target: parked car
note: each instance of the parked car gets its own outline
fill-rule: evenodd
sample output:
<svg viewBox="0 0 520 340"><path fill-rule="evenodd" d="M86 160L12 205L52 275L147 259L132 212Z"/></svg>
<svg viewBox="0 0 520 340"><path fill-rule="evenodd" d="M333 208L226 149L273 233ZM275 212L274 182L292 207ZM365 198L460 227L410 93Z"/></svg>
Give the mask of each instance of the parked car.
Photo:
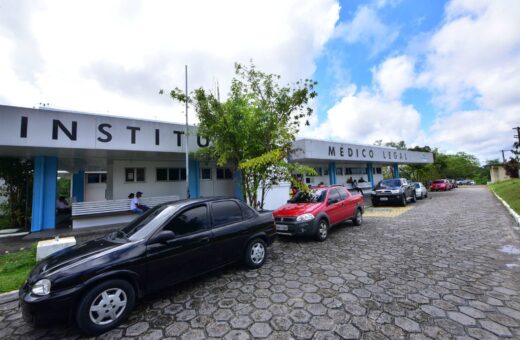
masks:
<svg viewBox="0 0 520 340"><path fill-rule="evenodd" d="M377 206L384 203L397 203L406 206L408 199L415 203L416 201L416 191L414 186L404 178L396 178L394 179L386 179L379 182L375 187L371 194L371 200L373 206Z"/></svg>
<svg viewBox="0 0 520 340"><path fill-rule="evenodd" d="M432 182L430 189L432 191L446 191L450 190L450 186L447 180L443 179L437 179Z"/></svg>
<svg viewBox="0 0 520 340"><path fill-rule="evenodd" d="M420 199L427 198L428 196L428 191L426 187L420 182L414 182L411 184L415 187L416 197Z"/></svg>
<svg viewBox="0 0 520 340"><path fill-rule="evenodd" d="M466 180L464 179L457 179L456 182L457 185L464 185L466 184Z"/></svg>
<svg viewBox="0 0 520 340"><path fill-rule="evenodd" d="M36 325L50 323L58 319L75 320L80 329L88 335L97 335L117 326L129 315L137 299L149 293L241 260L250 268L259 268L264 264L267 254L267 246L271 244L276 234L276 227L271 213L258 213L239 200L230 198L207 198L176 201L156 206L123 228L104 237L62 250L39 262L31 272L18 293L24 319Z"/></svg>
<svg viewBox="0 0 520 340"><path fill-rule="evenodd" d="M452 179L449 179L452 189L457 188L458 188L458 184L457 184L456 180Z"/></svg>
<svg viewBox="0 0 520 340"><path fill-rule="evenodd" d="M362 225L362 216L364 212L364 203L363 196L359 194L353 195L343 186L336 185L315 188L307 192L301 191L284 205L273 212L274 217L278 234L287 235L303 235L314 236L319 241L325 241L328 236L329 227L351 220L357 226Z"/></svg>

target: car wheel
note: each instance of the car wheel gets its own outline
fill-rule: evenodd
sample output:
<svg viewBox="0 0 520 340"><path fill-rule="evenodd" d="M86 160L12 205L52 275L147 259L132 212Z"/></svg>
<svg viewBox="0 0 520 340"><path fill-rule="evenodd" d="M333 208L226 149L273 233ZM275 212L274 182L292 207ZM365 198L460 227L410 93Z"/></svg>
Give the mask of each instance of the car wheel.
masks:
<svg viewBox="0 0 520 340"><path fill-rule="evenodd" d="M414 192L412 195L411 203L412 201L412 203L416 203L417 201L416 193Z"/></svg>
<svg viewBox="0 0 520 340"><path fill-rule="evenodd" d="M318 226L316 234L316 239L321 242L325 241L327 239L328 235L328 231L329 227L328 222L324 219L320 219L318 223Z"/></svg>
<svg viewBox="0 0 520 340"><path fill-rule="evenodd" d="M407 205L407 201L406 194L403 193L401 203L402 206L406 206Z"/></svg>
<svg viewBox="0 0 520 340"><path fill-rule="evenodd" d="M362 224L363 220L361 209L356 209L356 213L353 219L352 220L354 225L356 226L360 226Z"/></svg>
<svg viewBox="0 0 520 340"><path fill-rule="evenodd" d="M135 303L135 292L133 286L128 282L124 280L109 280L99 284L88 291L79 304L76 315L76 321L79 328L88 335L92 336L100 334L114 328L122 322L130 313Z"/></svg>
<svg viewBox="0 0 520 340"><path fill-rule="evenodd" d="M372 201L372 205L373 207L377 207L379 203L378 203L374 201Z"/></svg>
<svg viewBox="0 0 520 340"><path fill-rule="evenodd" d="M425 197L426 199L428 196L428 192L426 192Z"/></svg>
<svg viewBox="0 0 520 340"><path fill-rule="evenodd" d="M267 247L265 242L260 238L255 238L247 245L244 257L246 266L252 269L256 269L261 267L265 262L267 254Z"/></svg>

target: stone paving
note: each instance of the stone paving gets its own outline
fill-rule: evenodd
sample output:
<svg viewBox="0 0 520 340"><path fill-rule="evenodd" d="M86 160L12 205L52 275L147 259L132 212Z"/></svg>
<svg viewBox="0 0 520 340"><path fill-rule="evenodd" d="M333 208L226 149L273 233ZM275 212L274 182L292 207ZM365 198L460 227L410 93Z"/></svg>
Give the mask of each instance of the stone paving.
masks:
<svg viewBox="0 0 520 340"><path fill-rule="evenodd" d="M279 239L270 250L268 261L263 268L251 272L236 265L143 299L125 324L100 337L106 339L134 338L145 339L177 338L184 339L243 339L258 338L281 339L451 339L481 339L520 338L520 254L514 254L520 247L518 228L503 207L485 187L471 187L444 193L435 193L398 217L368 217L360 228L349 224L334 228L326 242L320 243L304 239ZM74 327L58 326L51 329L34 329L23 322L16 301L0 305L0 338L76 338L80 336ZM509 253L499 251L507 245Z"/></svg>

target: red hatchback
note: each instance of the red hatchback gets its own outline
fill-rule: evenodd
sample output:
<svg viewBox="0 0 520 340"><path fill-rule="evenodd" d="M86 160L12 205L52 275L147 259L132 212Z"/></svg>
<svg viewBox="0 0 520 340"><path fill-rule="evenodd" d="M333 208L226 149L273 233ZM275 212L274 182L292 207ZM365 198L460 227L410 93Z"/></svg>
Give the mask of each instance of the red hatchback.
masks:
<svg viewBox="0 0 520 340"><path fill-rule="evenodd" d="M323 241L327 238L329 227L349 220L353 221L354 225L361 225L362 221L362 215L364 211L364 201L362 195L352 195L345 187L337 185L338 186L321 187L315 188L307 192L301 191L284 205L273 212L274 217L278 234L287 235L308 235L315 236L317 240Z"/></svg>
<svg viewBox="0 0 520 340"><path fill-rule="evenodd" d="M443 179L439 179L432 182L430 189L432 191L446 191L451 189L450 185L447 180Z"/></svg>

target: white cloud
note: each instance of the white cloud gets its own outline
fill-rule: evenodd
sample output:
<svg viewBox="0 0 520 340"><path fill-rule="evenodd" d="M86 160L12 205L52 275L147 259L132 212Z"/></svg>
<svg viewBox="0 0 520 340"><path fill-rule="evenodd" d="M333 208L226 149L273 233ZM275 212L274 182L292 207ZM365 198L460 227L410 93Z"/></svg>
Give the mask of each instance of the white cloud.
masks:
<svg viewBox="0 0 520 340"><path fill-rule="evenodd" d="M454 0L446 6L445 22L430 40L425 69L418 79L418 83L433 90L435 96L434 100L441 113L431 131L433 141L442 145L445 149L462 150L476 154L483 159L498 158L501 149L510 148L513 141L513 127L520 125L520 97L517 92L520 86L520 2L515 0L487 1ZM475 109L463 110L469 101Z"/></svg>
<svg viewBox="0 0 520 340"><path fill-rule="evenodd" d="M412 58L403 55L403 56L392 57L387 59L379 66L373 69L373 78L377 87L378 87L384 96L391 99L399 99L405 90L413 86L415 81L414 66L414 62Z"/></svg>
<svg viewBox="0 0 520 340"><path fill-rule="evenodd" d="M32 107L40 102L50 102L51 106L79 110L182 121L182 106L173 104L167 96L158 96L158 90L184 86L184 65L189 65L189 85L191 89L200 86L212 88L218 80L222 95L226 94L233 71L233 62L248 63L251 58L262 71L281 74L283 83L312 76L316 67L314 61L332 35L339 16L339 4L333 0L311 1L268 1L246 2L237 0L173 2L169 1L121 1L106 2L76 1L2 2L0 13L0 50L7 52L0 54L0 98L4 98L6 104Z"/></svg>
<svg viewBox="0 0 520 340"><path fill-rule="evenodd" d="M351 22L342 23L337 27L335 35L340 38L344 39L348 44L361 43L367 46L371 52L371 57L374 57L392 45L399 35L397 28L389 26L382 22L377 13L377 10L371 6L360 6L356 11L355 15Z"/></svg>
<svg viewBox="0 0 520 340"><path fill-rule="evenodd" d="M419 128L420 120L420 115L411 105L403 105L400 101L393 99L388 99L365 90L358 92L355 87L350 87L351 92L346 95L328 111L326 120L314 129L306 132L304 136L314 138L370 144L379 139L386 141L396 141L405 140L409 145L417 143L421 144L423 136Z"/></svg>

